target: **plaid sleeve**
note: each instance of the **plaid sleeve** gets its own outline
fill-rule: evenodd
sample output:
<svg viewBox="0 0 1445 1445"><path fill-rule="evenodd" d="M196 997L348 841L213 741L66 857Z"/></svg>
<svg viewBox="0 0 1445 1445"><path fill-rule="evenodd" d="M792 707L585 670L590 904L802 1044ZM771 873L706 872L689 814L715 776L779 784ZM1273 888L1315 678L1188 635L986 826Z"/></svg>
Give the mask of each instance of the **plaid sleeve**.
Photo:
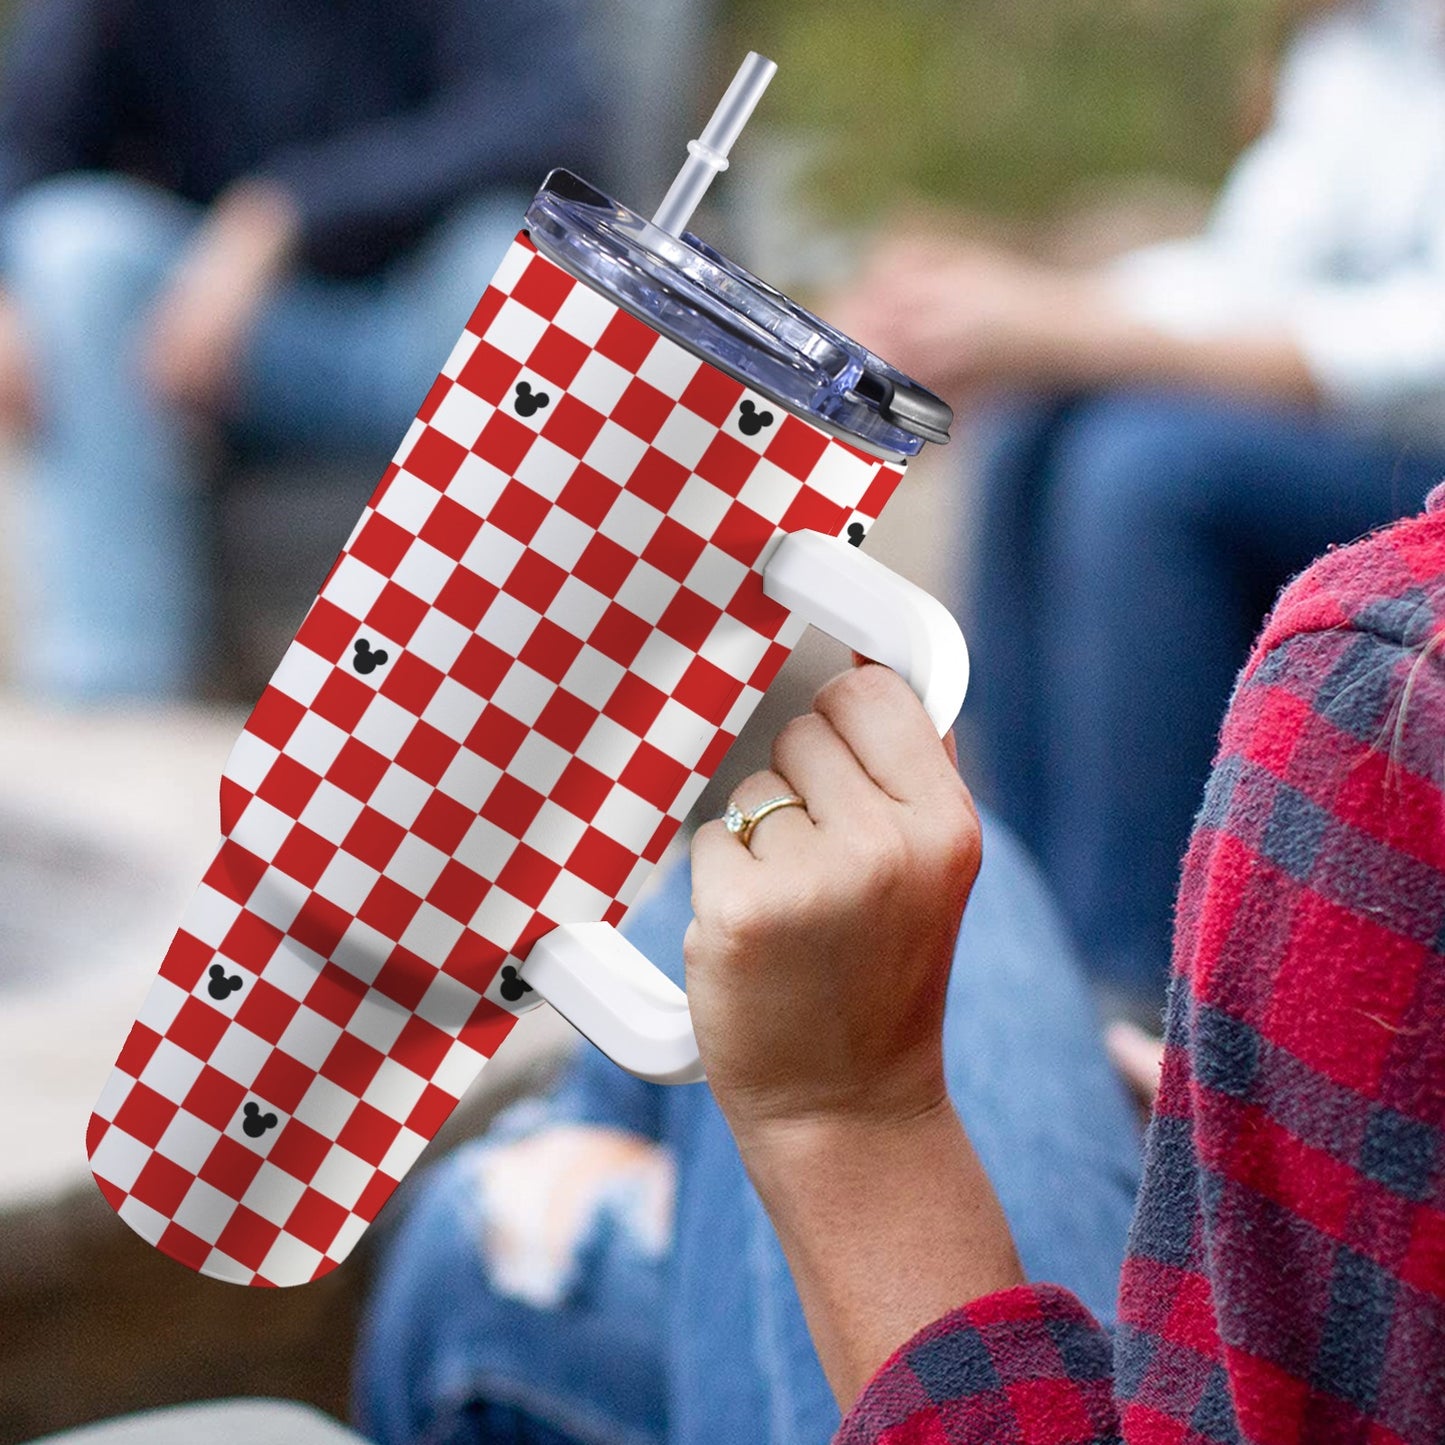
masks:
<svg viewBox="0 0 1445 1445"><path fill-rule="evenodd" d="M853 1405L835 1438L834 1445L1070 1445L1108 1445L1119 1440L1112 1394L1111 1350L1109 1337L1073 1295L1053 1285L1026 1285L984 1297L922 1328L881 1367Z"/></svg>

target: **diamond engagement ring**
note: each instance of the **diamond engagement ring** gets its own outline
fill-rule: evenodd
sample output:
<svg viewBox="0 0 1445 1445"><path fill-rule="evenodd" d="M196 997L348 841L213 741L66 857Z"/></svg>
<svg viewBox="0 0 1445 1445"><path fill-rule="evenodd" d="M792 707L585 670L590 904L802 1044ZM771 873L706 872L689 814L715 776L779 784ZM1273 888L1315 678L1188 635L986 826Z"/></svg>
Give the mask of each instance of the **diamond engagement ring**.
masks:
<svg viewBox="0 0 1445 1445"><path fill-rule="evenodd" d="M734 802L729 804L723 816L723 821L727 830L739 838L743 845L747 846L753 831L759 821L770 813L791 806L806 807L804 800L796 795L791 794L774 797L759 804L749 812L745 812Z"/></svg>

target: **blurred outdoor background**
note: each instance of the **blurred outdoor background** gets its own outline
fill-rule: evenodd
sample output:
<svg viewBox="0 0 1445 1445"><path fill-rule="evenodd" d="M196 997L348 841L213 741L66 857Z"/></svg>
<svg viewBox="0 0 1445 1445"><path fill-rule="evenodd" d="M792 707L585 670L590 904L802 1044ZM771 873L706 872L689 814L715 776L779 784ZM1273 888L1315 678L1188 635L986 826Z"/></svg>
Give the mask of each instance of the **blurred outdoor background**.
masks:
<svg viewBox="0 0 1445 1445"><path fill-rule="evenodd" d="M212 628L202 643L203 675L188 693L158 701L117 696L66 700L22 684L18 667L28 555L9 552L0 576L0 1157L0 1445L147 1405L229 1394L282 1394L344 1414L351 1325L368 1264L364 1249L332 1277L301 1290L247 1292L196 1277L148 1248L115 1219L91 1184L83 1153L84 1121L216 839L216 778L239 727L376 480L387 451L333 456L312 447L304 457L217 455L204 490ZM881 7L873 0L597 0L587 64L596 68L612 120L603 146L579 168L639 210L650 211L744 52L754 48L777 60L780 72L693 228L761 276L819 307L842 290L869 241L903 214L1008 242L1031 255L1083 264L1146 241L1196 230L1234 155L1266 123L1273 66L1298 7L1271 0L925 0ZM947 451L929 449L868 544L889 565L950 599L970 506L971 431L965 414ZM572 1038L542 1009L527 1016L449 1137L478 1128L502 1100L548 1077ZM798 653L705 800L717 812L733 782L760 762L772 732L844 658L811 639ZM9 437L0 467L0 529L15 537L26 485L26 439ZM447 354L466 312L434 330L432 370Z"/></svg>

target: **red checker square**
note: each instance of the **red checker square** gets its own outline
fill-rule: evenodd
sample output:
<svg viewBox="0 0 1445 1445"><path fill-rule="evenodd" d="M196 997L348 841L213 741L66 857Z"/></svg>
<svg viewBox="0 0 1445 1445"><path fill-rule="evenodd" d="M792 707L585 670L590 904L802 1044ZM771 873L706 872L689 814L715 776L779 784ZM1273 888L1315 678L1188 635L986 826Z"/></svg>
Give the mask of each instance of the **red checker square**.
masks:
<svg viewBox="0 0 1445 1445"><path fill-rule="evenodd" d="M549 505L546 499L514 480L508 483L489 511L488 521L513 537L525 543L531 540L546 515Z"/></svg>
<svg viewBox="0 0 1445 1445"><path fill-rule="evenodd" d="M440 490L444 490L454 477L467 452L460 444L436 429L426 426L413 444L404 462L405 467L408 472Z"/></svg>
<svg viewBox="0 0 1445 1445"><path fill-rule="evenodd" d="M651 442L662 427L673 407L673 402L667 395L639 378L634 378L610 412L610 419L647 442Z"/></svg>
<svg viewBox="0 0 1445 1445"><path fill-rule="evenodd" d="M505 473L514 474L533 442L534 433L515 417L498 410L492 416L482 430L472 450Z"/></svg>
<svg viewBox="0 0 1445 1445"><path fill-rule="evenodd" d="M216 1142L197 1175L200 1179L234 1198L239 1198L249 1186L263 1163L262 1157L233 1139L223 1134Z"/></svg>
<svg viewBox="0 0 1445 1445"><path fill-rule="evenodd" d="M650 625L619 604L613 602L594 626L588 641L593 648L625 667L629 667L653 630Z"/></svg>
<svg viewBox="0 0 1445 1445"><path fill-rule="evenodd" d="M580 462L558 496L558 504L573 515L595 527L604 519L622 489L610 479Z"/></svg>
<svg viewBox="0 0 1445 1445"><path fill-rule="evenodd" d="M404 948L396 948L374 980L372 987L389 999L408 1009L414 1008L435 978L436 970L431 965Z"/></svg>
<svg viewBox="0 0 1445 1445"><path fill-rule="evenodd" d="M302 1182L309 1182L331 1148L331 1142L314 1129L293 1118L278 1135L267 1156L267 1162L281 1169Z"/></svg>
<svg viewBox="0 0 1445 1445"><path fill-rule="evenodd" d="M389 1052L392 1059L425 1078L432 1077L451 1048L453 1040L448 1034L418 1017L412 1017L405 1025Z"/></svg>
<svg viewBox="0 0 1445 1445"><path fill-rule="evenodd" d="M419 532L421 539L454 560L460 560L482 525L481 518L449 497L443 496L438 501Z"/></svg>
<svg viewBox="0 0 1445 1445"><path fill-rule="evenodd" d="M559 387L569 386L589 354L588 347L577 338L557 328L549 328L528 356L528 366L543 378Z"/></svg>
<svg viewBox="0 0 1445 1445"><path fill-rule="evenodd" d="M661 810L666 811L677 798L689 775L689 769L643 740L622 771L619 782Z"/></svg>
<svg viewBox="0 0 1445 1445"><path fill-rule="evenodd" d="M178 930L161 963L159 974L188 991L198 982L205 970L213 960L213 951L211 947L183 930Z"/></svg>
<svg viewBox="0 0 1445 1445"><path fill-rule="evenodd" d="M722 519L712 537L713 544L751 568L775 534L776 529L772 523L740 502L734 502Z"/></svg>
<svg viewBox="0 0 1445 1445"><path fill-rule="evenodd" d="M427 896L427 902L462 924L470 921L490 885L484 878L454 859L445 865Z"/></svg>
<svg viewBox="0 0 1445 1445"><path fill-rule="evenodd" d="M286 1221L286 1231L312 1247L324 1253L334 1240L349 1212L344 1207L313 1189L307 1188Z"/></svg>
<svg viewBox="0 0 1445 1445"><path fill-rule="evenodd" d="M430 423L439 405L453 384L451 378L439 374L432 383L416 413L418 420ZM391 479L388 475L374 497L373 502L379 501L384 492L385 485Z"/></svg>
<svg viewBox="0 0 1445 1445"><path fill-rule="evenodd" d="M682 404L714 424L721 426L742 397L744 389L741 383L729 377L710 365L701 365L680 398Z"/></svg>
<svg viewBox="0 0 1445 1445"><path fill-rule="evenodd" d="M499 647L481 637L473 636L465 645L450 669L450 677L481 697L490 697L510 667L513 659Z"/></svg>
<svg viewBox="0 0 1445 1445"><path fill-rule="evenodd" d="M680 825L680 820L665 818L658 825L643 852L644 861L655 863L660 860Z"/></svg>
<svg viewBox="0 0 1445 1445"><path fill-rule="evenodd" d="M638 319L625 312L619 310L604 330L596 344L596 349L607 358L632 371L637 369L656 343L657 333Z"/></svg>
<svg viewBox="0 0 1445 1445"><path fill-rule="evenodd" d="M199 1268L212 1251L210 1244L173 1222L168 1225L156 1243L157 1249L166 1256L194 1270Z"/></svg>
<svg viewBox="0 0 1445 1445"><path fill-rule="evenodd" d="M166 1032L167 1039L198 1059L208 1059L230 1023L228 1017L193 996L185 1001Z"/></svg>
<svg viewBox="0 0 1445 1445"><path fill-rule="evenodd" d="M635 674L629 672L623 675L603 709L604 714L639 736L645 734L667 701L667 695Z"/></svg>
<svg viewBox="0 0 1445 1445"><path fill-rule="evenodd" d="M829 445L828 437L800 419L788 413L783 413L776 433L767 444L764 454L768 460L799 480L806 480Z"/></svg>
<svg viewBox="0 0 1445 1445"><path fill-rule="evenodd" d="M283 936L280 930L252 913L243 910L221 941L220 953L258 973L270 959Z"/></svg>
<svg viewBox="0 0 1445 1445"><path fill-rule="evenodd" d="M139 1078L163 1037L142 1023L136 1022L131 1028L117 1060L116 1068L133 1078Z"/></svg>
<svg viewBox="0 0 1445 1445"><path fill-rule="evenodd" d="M605 596L613 597L635 564L636 556L608 537L598 533L588 542L573 568L574 575Z"/></svg>
<svg viewBox="0 0 1445 1445"><path fill-rule="evenodd" d="M695 469L699 475L729 495L736 497L757 465L758 455L740 442L724 433L718 433L698 462Z"/></svg>
<svg viewBox="0 0 1445 1445"><path fill-rule="evenodd" d="M407 531L389 518L377 513L370 513L360 532L349 548L350 554L384 576L391 575L411 544L412 538Z"/></svg>
<svg viewBox="0 0 1445 1445"><path fill-rule="evenodd" d="M602 921L615 927L620 926L628 911L628 905L619 900L615 900L609 904L604 912Z"/></svg>
<svg viewBox="0 0 1445 1445"><path fill-rule="evenodd" d="M284 873L312 889L336 854L336 845L299 823L294 825L276 853L274 862Z"/></svg>
<svg viewBox="0 0 1445 1445"><path fill-rule="evenodd" d="M550 799L579 818L588 819L593 818L613 785L612 781L599 771L580 759L574 758L566 767L551 791Z"/></svg>
<svg viewBox="0 0 1445 1445"><path fill-rule="evenodd" d="M848 514L848 510L807 486L800 490L782 516L780 527L787 532L812 530L833 536L841 535Z"/></svg>
<svg viewBox="0 0 1445 1445"><path fill-rule="evenodd" d="M637 856L627 847L594 828L588 828L567 861L568 870L605 893L616 895L637 862Z"/></svg>
<svg viewBox="0 0 1445 1445"><path fill-rule="evenodd" d="M1070 1379L1033 1378L1016 1381L1006 1387L1008 1405L1017 1424L1019 1440L1025 1442L1049 1442L1067 1439L1081 1441L1098 1438L1100 1421L1092 1419L1078 1384Z"/></svg>
<svg viewBox="0 0 1445 1445"><path fill-rule="evenodd" d="M705 540L670 517L664 517L642 553L642 559L679 582L685 579L706 546Z"/></svg>
<svg viewBox="0 0 1445 1445"><path fill-rule="evenodd" d="M328 781L357 799L364 800L369 798L389 765L387 759L380 753L354 738L348 738L325 775Z"/></svg>
<svg viewBox="0 0 1445 1445"><path fill-rule="evenodd" d="M518 843L517 847L501 870L497 880L498 887L536 909L560 872L558 864L524 843Z"/></svg>
<svg viewBox="0 0 1445 1445"><path fill-rule="evenodd" d="M701 647L720 617L720 610L712 603L685 587L680 588L659 619L658 626L663 632L695 650Z"/></svg>
<svg viewBox="0 0 1445 1445"><path fill-rule="evenodd" d="M368 505L375 509L377 505L384 497L401 469L395 462L391 462L386 465L374 492L369 500Z"/></svg>
<svg viewBox="0 0 1445 1445"><path fill-rule="evenodd" d="M268 688L258 701L245 726L247 732L276 748L283 749L306 712L304 705L275 688Z"/></svg>
<svg viewBox="0 0 1445 1445"><path fill-rule="evenodd" d="M379 1165L402 1127L400 1123L363 1101L359 1101L340 1133L336 1142L374 1166Z"/></svg>
<svg viewBox="0 0 1445 1445"><path fill-rule="evenodd" d="M676 499L690 475L686 467L661 452L649 447L634 468L628 479L628 490L662 511L667 511Z"/></svg>
<svg viewBox="0 0 1445 1445"><path fill-rule="evenodd" d="M454 569L438 594L434 605L446 615L470 628L476 627L497 594L496 586L463 567Z"/></svg>
<svg viewBox="0 0 1445 1445"><path fill-rule="evenodd" d="M420 907L422 900L389 878L382 877L376 883L357 911L357 917L392 939L398 939L405 930Z"/></svg>
<svg viewBox="0 0 1445 1445"><path fill-rule="evenodd" d="M367 990L367 986L353 974L328 960L307 993L306 1003L309 1008L343 1028L349 1024Z"/></svg>
<svg viewBox="0 0 1445 1445"><path fill-rule="evenodd" d="M408 643L425 616L427 609L423 601L396 583L388 581L368 612L367 625L381 631L384 635L401 644ZM393 669L388 668L385 680L389 678Z"/></svg>
<svg viewBox="0 0 1445 1445"><path fill-rule="evenodd" d="M238 784L223 776L220 781L219 800L219 813L222 832L229 833L234 830L246 808L254 795Z"/></svg>
<svg viewBox="0 0 1445 1445"><path fill-rule="evenodd" d="M368 1223L373 1219L395 1190L397 1181L379 1172L367 1185L351 1211Z"/></svg>
<svg viewBox="0 0 1445 1445"><path fill-rule="evenodd" d="M605 416L568 393L560 397L551 408L541 430L542 436L574 457L580 458L586 453L604 424Z"/></svg>
<svg viewBox="0 0 1445 1445"><path fill-rule="evenodd" d="M535 730L568 751L575 751L595 720L597 713L594 707L559 687L536 719Z"/></svg>
<svg viewBox="0 0 1445 1445"><path fill-rule="evenodd" d="M876 518L881 512L901 480L902 473L893 469L885 467L880 469L859 503L857 510L868 516Z"/></svg>
<svg viewBox="0 0 1445 1445"><path fill-rule="evenodd" d="M313 702L313 710L322 717L347 732L352 731L370 703L373 692L357 678L337 670L332 673L322 685Z"/></svg>
<svg viewBox="0 0 1445 1445"><path fill-rule="evenodd" d="M293 1113L315 1077L315 1071L276 1047L269 1055L257 1075L251 1090L268 1103L289 1113Z"/></svg>
<svg viewBox="0 0 1445 1445"><path fill-rule="evenodd" d="M561 567L539 554L528 550L520 557L505 582L504 589L507 593L539 613L545 611L565 583L568 574Z"/></svg>
<svg viewBox="0 0 1445 1445"><path fill-rule="evenodd" d="M749 679L749 685L760 691L766 691L789 656L789 649L781 644L773 642L768 647Z"/></svg>
<svg viewBox="0 0 1445 1445"><path fill-rule="evenodd" d="M743 690L744 684L700 655L692 661L673 690L676 700L700 716L721 723Z"/></svg>
<svg viewBox="0 0 1445 1445"><path fill-rule="evenodd" d="M344 851L380 872L384 870L406 835L406 829L399 824L370 808L363 808L341 844Z"/></svg>
<svg viewBox="0 0 1445 1445"><path fill-rule="evenodd" d="M134 1183L130 1192L144 1203L167 1216L172 1216L189 1189L194 1178L191 1172L158 1153L150 1156Z"/></svg>
<svg viewBox="0 0 1445 1445"><path fill-rule="evenodd" d="M490 1060L517 1023L517 1017L488 1000L483 999L461 1032L461 1038L470 1047Z"/></svg>
<svg viewBox="0 0 1445 1445"><path fill-rule="evenodd" d="M453 852L470 827L473 819L472 811L444 793L437 792L430 797L413 823L411 830L417 837L448 854Z"/></svg>
<svg viewBox="0 0 1445 1445"><path fill-rule="evenodd" d="M526 832L545 800L544 796L510 775L504 775L498 779L480 810L481 816L514 836L519 837Z"/></svg>
<svg viewBox="0 0 1445 1445"><path fill-rule="evenodd" d="M235 901L241 902L248 898L268 866L266 862L230 840L224 839L204 877L205 883Z"/></svg>
<svg viewBox="0 0 1445 1445"><path fill-rule="evenodd" d="M555 682L561 682L583 645L581 641L546 617L542 617L518 655L520 661L537 672Z"/></svg>
<svg viewBox="0 0 1445 1445"><path fill-rule="evenodd" d="M406 1127L428 1139L432 1138L456 1106L456 1100L434 1085L428 1084L406 1120Z"/></svg>
<svg viewBox="0 0 1445 1445"><path fill-rule="evenodd" d="M246 1091L242 1085L208 1066L202 1069L187 1095L183 1105L186 1110L217 1130L224 1131L233 1120L245 1097Z"/></svg>
<svg viewBox="0 0 1445 1445"><path fill-rule="evenodd" d="M460 742L419 718L397 753L396 760L399 765L416 776L435 785L450 766L461 746Z"/></svg>
<svg viewBox="0 0 1445 1445"><path fill-rule="evenodd" d="M526 726L496 706L488 706L468 736L465 744L471 751L500 768L507 768L529 732Z"/></svg>
<svg viewBox="0 0 1445 1445"><path fill-rule="evenodd" d="M321 1066L320 1074L358 1097L363 1094L382 1065L385 1056L379 1051L351 1034L343 1033L337 1041Z"/></svg>
<svg viewBox="0 0 1445 1445"><path fill-rule="evenodd" d="M512 298L538 314L551 319L573 288L578 284L569 274L553 263L537 256L529 263L513 286L510 294Z"/></svg>
<svg viewBox="0 0 1445 1445"><path fill-rule="evenodd" d="M320 656L334 661L342 657L349 649L358 627L358 620L325 598L321 597L316 599L297 633L297 639Z"/></svg>
<svg viewBox="0 0 1445 1445"><path fill-rule="evenodd" d="M281 1232L279 1227L242 1205L238 1205L216 1242L216 1249L253 1271L258 1269ZM257 1169L262 1161L258 1156L252 1156Z"/></svg>
<svg viewBox="0 0 1445 1445"><path fill-rule="evenodd" d="M741 582L726 607L727 614L768 638L774 636L790 614L782 605L764 593L761 576L751 571Z"/></svg>
<svg viewBox="0 0 1445 1445"><path fill-rule="evenodd" d="M479 340L473 352L459 372L457 380L461 386L496 406L501 404L519 373L520 368L517 362L483 339ZM497 309L505 299L497 293Z"/></svg>
<svg viewBox="0 0 1445 1445"><path fill-rule="evenodd" d="M279 1040L300 1006L300 1002L262 978L254 981L246 993L235 1017L237 1024L273 1044Z"/></svg>
<svg viewBox="0 0 1445 1445"><path fill-rule="evenodd" d="M717 771L728 751L736 739L736 735L726 731L720 731L707 746L697 764L695 771L704 776L711 777Z"/></svg>
<svg viewBox="0 0 1445 1445"><path fill-rule="evenodd" d="M465 329L477 336L483 336L506 299L505 294L497 288L489 287L482 295L467 322Z"/></svg>
<svg viewBox="0 0 1445 1445"><path fill-rule="evenodd" d="M112 1122L127 1134L152 1147L156 1145L178 1110L178 1106L143 1084L135 1083Z"/></svg>
<svg viewBox="0 0 1445 1445"><path fill-rule="evenodd" d="M288 931L290 936L322 957L330 957L351 922L350 916L336 904L315 894L310 894Z"/></svg>

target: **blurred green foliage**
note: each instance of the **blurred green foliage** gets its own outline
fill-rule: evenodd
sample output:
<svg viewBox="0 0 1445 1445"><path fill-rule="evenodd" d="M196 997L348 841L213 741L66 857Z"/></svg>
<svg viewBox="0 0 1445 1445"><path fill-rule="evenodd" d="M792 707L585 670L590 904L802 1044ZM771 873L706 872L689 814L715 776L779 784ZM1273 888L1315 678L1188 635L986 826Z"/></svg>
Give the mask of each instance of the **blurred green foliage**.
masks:
<svg viewBox="0 0 1445 1445"><path fill-rule="evenodd" d="M729 0L723 8L725 71L750 47L778 61L781 72L766 101L768 122L826 137L808 200L824 214L869 217L904 193L1022 218L1037 217L1093 181L1145 173L1211 185L1219 180L1258 116L1261 82L1276 54L1284 6L1277 0L897 0Z"/></svg>

